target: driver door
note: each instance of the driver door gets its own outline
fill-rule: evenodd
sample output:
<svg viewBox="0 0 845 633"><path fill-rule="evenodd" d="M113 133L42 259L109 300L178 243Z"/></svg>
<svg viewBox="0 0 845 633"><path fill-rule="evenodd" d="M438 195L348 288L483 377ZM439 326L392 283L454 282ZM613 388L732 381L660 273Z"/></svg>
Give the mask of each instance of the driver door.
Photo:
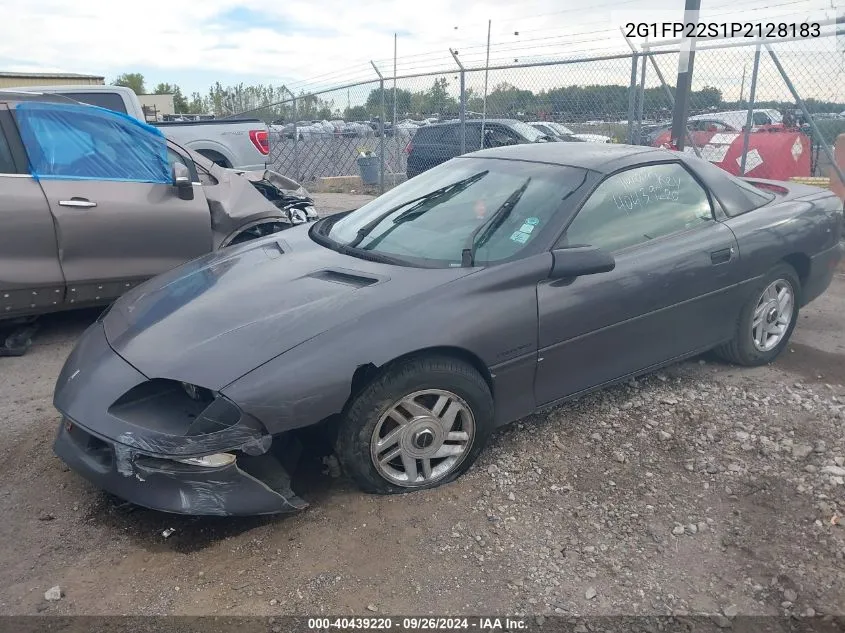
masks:
<svg viewBox="0 0 845 633"><path fill-rule="evenodd" d="M140 131L152 135L149 143L131 142L139 134L138 125L125 117L107 112L73 106L72 110L61 111L62 104L57 111L42 110L27 113L27 150L55 223L62 270L67 284L66 302L70 304L103 303L116 298L132 286L211 250L212 238L210 214L200 183L193 183L193 199L181 199L173 184L145 181L143 165L161 163L159 139L153 132ZM168 151L168 163L178 159L191 164L191 160ZM139 166L137 178L131 174L133 164Z"/></svg>
<svg viewBox="0 0 845 633"><path fill-rule="evenodd" d="M599 247L614 255L616 266L611 272L563 280L545 280L538 285L539 329L539 361L535 384L536 402L542 405L709 348L731 338L742 302L737 242L731 230L714 217L711 199L703 185L680 163L671 162L637 167L608 176L585 202L561 238L558 249L584 244Z"/></svg>

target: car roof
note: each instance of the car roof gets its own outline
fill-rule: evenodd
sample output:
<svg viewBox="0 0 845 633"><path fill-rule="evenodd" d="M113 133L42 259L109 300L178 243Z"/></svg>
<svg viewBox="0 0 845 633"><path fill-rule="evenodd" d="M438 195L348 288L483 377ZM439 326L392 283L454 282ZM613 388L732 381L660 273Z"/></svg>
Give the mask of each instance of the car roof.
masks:
<svg viewBox="0 0 845 633"><path fill-rule="evenodd" d="M9 103L31 101L42 102L65 103L78 103L61 95L46 94L35 91L29 91L5 89L0 89L0 102Z"/></svg>
<svg viewBox="0 0 845 633"><path fill-rule="evenodd" d="M613 170L633 157L652 159L679 159L679 153L653 147L618 144L590 144L555 142L553 143L528 143L481 150L464 155L479 158L491 158L537 162L582 168L604 173Z"/></svg>

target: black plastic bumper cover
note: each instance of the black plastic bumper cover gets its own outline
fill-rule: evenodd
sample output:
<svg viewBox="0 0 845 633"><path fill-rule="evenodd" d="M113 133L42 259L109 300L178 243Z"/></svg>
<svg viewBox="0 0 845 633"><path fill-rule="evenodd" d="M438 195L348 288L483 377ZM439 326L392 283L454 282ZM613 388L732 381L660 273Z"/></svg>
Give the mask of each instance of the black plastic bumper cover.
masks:
<svg viewBox="0 0 845 633"><path fill-rule="evenodd" d="M290 490L277 491L240 469L236 463L221 467L213 468L180 463L162 456L148 455L135 455L130 461L132 472L127 474L125 462L118 468L124 447L109 439L94 435L74 422L66 418L60 423L53 451L73 470L98 487L135 504L152 509L179 514L228 516L274 514L296 512L308 506Z"/></svg>

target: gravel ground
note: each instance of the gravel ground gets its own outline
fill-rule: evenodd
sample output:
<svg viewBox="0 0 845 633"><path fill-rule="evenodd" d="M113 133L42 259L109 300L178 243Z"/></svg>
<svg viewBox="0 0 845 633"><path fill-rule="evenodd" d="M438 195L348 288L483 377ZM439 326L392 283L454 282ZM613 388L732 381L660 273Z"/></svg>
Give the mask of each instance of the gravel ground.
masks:
<svg viewBox="0 0 845 633"><path fill-rule="evenodd" d="M638 615L705 613L726 619L738 614L843 614L845 606L845 468L845 270L841 269L827 294L803 311L789 351L771 367L740 369L706 356L527 418L498 432L475 466L461 480L436 490L391 497L366 496L314 460L305 464L298 489L313 505L300 515L283 518L217 519L177 517L137 508L99 492L64 467L49 449L58 419L51 405L53 382L76 337L97 315L87 311L47 318L32 350L25 357L0 359L0 614L372 614L499 614ZM356 201L330 197L320 202L324 210L350 208ZM60 586L60 600L44 599L53 586Z"/></svg>

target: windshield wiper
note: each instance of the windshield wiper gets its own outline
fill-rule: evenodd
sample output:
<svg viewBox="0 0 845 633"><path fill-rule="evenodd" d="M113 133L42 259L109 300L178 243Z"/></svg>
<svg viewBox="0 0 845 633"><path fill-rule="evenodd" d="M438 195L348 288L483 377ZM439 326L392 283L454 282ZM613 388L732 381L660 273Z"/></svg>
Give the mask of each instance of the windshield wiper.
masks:
<svg viewBox="0 0 845 633"><path fill-rule="evenodd" d="M442 187L417 198L406 201L389 209L358 229L356 237L345 246L354 248L382 222L391 215L400 209L412 203L417 203L405 212L396 219L395 224L414 219L431 208L419 210L425 203L447 195L451 198L464 190L470 185L478 181L490 172L486 170L463 180Z"/></svg>
<svg viewBox="0 0 845 633"><path fill-rule="evenodd" d="M475 253L479 244L490 238L501 225L519 201L526 190L532 178L528 177L521 187L514 191L492 215L488 221L478 226L467 238L462 254L462 267L471 267L474 263ZM482 231L485 231L481 237L476 244L476 236Z"/></svg>

